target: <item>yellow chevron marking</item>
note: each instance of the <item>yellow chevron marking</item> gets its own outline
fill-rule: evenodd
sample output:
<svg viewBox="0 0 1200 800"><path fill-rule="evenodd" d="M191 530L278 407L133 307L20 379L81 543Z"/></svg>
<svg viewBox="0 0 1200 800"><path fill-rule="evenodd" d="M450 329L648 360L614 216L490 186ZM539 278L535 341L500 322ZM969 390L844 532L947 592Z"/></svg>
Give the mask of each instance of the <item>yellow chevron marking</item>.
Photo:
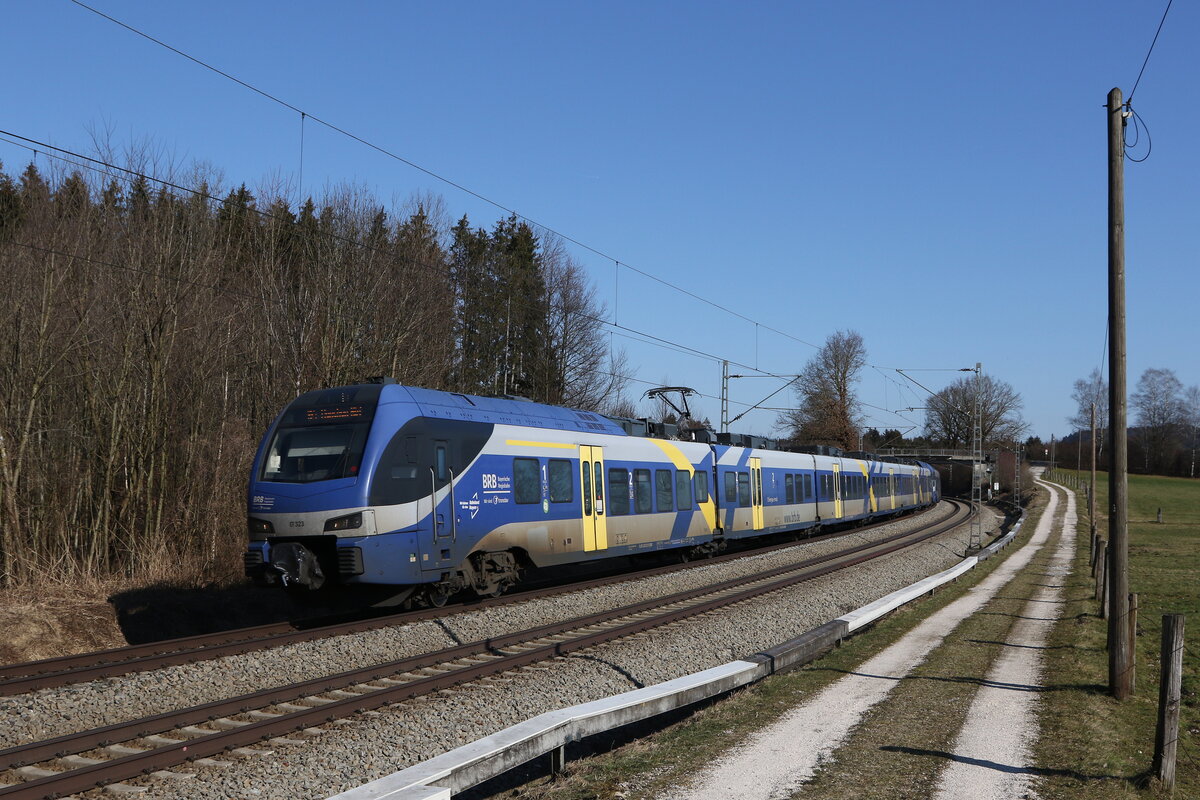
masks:
<svg viewBox="0 0 1200 800"><path fill-rule="evenodd" d="M653 444L658 446L667 456L675 467L681 471L687 471L693 482L693 494L694 492L694 478L695 470L679 448L673 443L665 440L649 439ZM715 486L710 488L709 500L699 504L702 513L709 532L711 533L716 527L716 518L715 503L713 496L716 490Z"/></svg>

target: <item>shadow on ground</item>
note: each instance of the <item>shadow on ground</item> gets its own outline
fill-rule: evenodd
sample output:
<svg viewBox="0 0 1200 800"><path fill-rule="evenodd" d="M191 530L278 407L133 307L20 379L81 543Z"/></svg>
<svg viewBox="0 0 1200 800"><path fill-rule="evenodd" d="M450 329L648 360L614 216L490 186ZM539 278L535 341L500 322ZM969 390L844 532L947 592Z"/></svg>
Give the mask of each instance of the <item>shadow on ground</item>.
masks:
<svg viewBox="0 0 1200 800"><path fill-rule="evenodd" d="M271 623L297 620L323 613L326 609L301 607L282 591L245 584L190 587L161 583L119 592L108 597L122 633L129 644L138 644Z"/></svg>

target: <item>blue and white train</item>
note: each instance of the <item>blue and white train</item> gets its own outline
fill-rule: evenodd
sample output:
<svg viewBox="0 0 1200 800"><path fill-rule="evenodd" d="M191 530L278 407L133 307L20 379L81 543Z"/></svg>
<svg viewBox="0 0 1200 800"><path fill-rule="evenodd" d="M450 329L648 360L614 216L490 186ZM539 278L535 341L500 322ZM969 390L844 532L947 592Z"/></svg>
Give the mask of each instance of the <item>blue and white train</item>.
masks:
<svg viewBox="0 0 1200 800"><path fill-rule="evenodd" d="M522 570L675 549L684 554L715 552L732 540L892 515L936 503L941 495L937 472L925 463L900 463L782 451L758 447L633 435L631 421L516 399L480 397L404 386L385 378L379 382L307 392L290 403L267 431L257 452L248 489L249 546L245 556L246 573L261 583L298 588L373 586L395 602L409 598L438 606L463 589L490 596L517 582Z"/></svg>

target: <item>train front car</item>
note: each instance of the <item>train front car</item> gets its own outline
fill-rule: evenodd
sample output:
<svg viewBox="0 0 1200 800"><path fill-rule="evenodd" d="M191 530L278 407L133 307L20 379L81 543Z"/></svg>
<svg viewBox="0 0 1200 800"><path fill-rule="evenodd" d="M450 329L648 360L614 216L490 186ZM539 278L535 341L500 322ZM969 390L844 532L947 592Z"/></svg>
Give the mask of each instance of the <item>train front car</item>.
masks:
<svg viewBox="0 0 1200 800"><path fill-rule="evenodd" d="M359 600L383 606L413 599L439 606L460 589L491 596L517 581L524 565L591 557L588 527L594 492L597 518L603 513L602 444L627 439L623 429L599 415L508 398L485 398L398 385L389 381L310 392L293 400L265 436L254 463L248 495L249 541L245 571L258 582L302 591L332 586L361 593ZM596 487L590 473L581 486L578 470L584 462L595 462ZM593 537L603 534L603 526L594 522Z"/></svg>
<svg viewBox="0 0 1200 800"><path fill-rule="evenodd" d="M246 574L262 585L282 585L290 589L313 590L339 583L357 569L353 559L345 559L338 545L342 541L376 533L376 520L368 501L371 466L380 437L374 434L377 418L384 428L391 422L388 414L380 415L381 397L392 386L375 383L308 392L292 401L270 427L261 442L253 464L248 489L248 525L250 541L245 557Z"/></svg>

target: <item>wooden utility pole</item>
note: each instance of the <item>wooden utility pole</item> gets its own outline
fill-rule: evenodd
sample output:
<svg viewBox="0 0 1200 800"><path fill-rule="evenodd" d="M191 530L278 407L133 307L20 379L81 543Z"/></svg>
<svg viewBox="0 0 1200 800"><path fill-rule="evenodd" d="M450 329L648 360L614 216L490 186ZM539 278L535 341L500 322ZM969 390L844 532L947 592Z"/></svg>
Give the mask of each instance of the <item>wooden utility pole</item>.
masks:
<svg viewBox="0 0 1200 800"><path fill-rule="evenodd" d="M1107 113L1108 137L1108 233L1110 418L1109 427L1110 452L1109 491L1110 510L1107 561L1109 681L1110 692L1118 701L1128 698L1132 691L1128 623L1128 573L1126 393L1126 334L1124 236L1124 197L1123 174L1125 112L1120 88L1113 88L1108 95Z"/></svg>

